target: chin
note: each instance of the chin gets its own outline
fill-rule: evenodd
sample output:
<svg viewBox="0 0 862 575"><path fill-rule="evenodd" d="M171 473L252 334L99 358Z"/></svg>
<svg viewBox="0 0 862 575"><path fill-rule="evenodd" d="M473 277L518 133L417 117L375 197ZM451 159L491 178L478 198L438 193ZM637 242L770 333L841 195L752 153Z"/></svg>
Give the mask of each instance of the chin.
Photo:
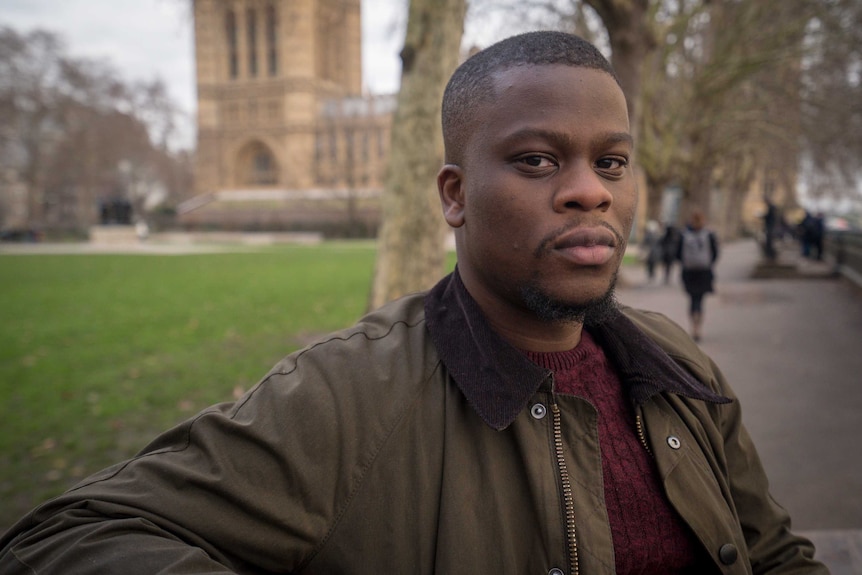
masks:
<svg viewBox="0 0 862 575"><path fill-rule="evenodd" d="M588 286L579 285L576 295L569 294L562 296L552 294L533 283L524 286L521 291L521 296L525 306L529 309L541 320L551 322L575 322L587 325L594 325L608 320L617 313L617 303L615 295L615 289L617 277L615 273L610 280L593 289L583 289Z"/></svg>

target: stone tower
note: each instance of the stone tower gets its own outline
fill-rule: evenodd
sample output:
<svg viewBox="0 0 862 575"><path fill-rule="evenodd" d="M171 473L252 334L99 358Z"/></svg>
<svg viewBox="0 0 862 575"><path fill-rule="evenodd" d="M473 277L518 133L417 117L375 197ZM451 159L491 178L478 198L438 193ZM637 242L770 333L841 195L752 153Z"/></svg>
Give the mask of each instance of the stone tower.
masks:
<svg viewBox="0 0 862 575"><path fill-rule="evenodd" d="M358 141L374 147L373 137L385 138L388 146L388 126L382 134L379 120L368 125L369 118L381 116L373 98L362 98L360 0L194 0L198 138L196 172L197 194L274 190L304 190L379 183L379 170L358 174L360 166L347 175L342 168L346 161L359 165L360 150L351 149ZM364 108L364 122L350 121L345 110ZM345 158L347 151L358 157Z"/></svg>

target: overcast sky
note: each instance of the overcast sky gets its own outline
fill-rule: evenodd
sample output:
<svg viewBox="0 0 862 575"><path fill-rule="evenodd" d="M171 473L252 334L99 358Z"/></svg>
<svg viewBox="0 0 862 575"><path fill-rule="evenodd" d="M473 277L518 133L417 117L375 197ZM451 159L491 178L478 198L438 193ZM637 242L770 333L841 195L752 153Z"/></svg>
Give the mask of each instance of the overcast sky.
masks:
<svg viewBox="0 0 862 575"><path fill-rule="evenodd" d="M190 115L194 113L195 103L193 30L190 9L184 0L0 0L0 26L9 26L22 33L37 28L56 32L62 36L71 55L106 61L123 73L128 80L150 80L158 76L163 79L173 99ZM362 0L363 51L363 84L369 92L377 94L396 92L400 79L400 62L398 56L403 39L406 16L406 0ZM193 134L186 134L183 145L192 146Z"/></svg>

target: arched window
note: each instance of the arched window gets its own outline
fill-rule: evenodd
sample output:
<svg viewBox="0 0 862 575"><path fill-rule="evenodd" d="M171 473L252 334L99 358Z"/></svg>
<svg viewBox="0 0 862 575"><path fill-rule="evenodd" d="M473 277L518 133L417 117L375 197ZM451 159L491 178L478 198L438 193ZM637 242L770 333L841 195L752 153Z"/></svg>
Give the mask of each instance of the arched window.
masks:
<svg viewBox="0 0 862 575"><path fill-rule="evenodd" d="M247 39L248 51L248 62L249 76L253 77L257 77L257 28L256 13L254 9L248 9L246 13Z"/></svg>
<svg viewBox="0 0 862 575"><path fill-rule="evenodd" d="M254 156L253 163L253 177L254 183L261 184L275 184L277 180L274 159L268 150L257 150Z"/></svg>
<svg viewBox="0 0 862 575"><path fill-rule="evenodd" d="M235 13L231 10L227 10L225 18L226 35L228 50L228 65L230 78L234 79L238 77L238 63L237 26Z"/></svg>
<svg viewBox="0 0 862 575"><path fill-rule="evenodd" d="M278 183L278 168L276 160L269 148L263 143L256 141L245 146L240 153L238 159L238 177L240 185L256 187L257 186L271 186Z"/></svg>
<svg viewBox="0 0 862 575"><path fill-rule="evenodd" d="M277 32L277 13L274 5L269 5L266 12L266 26L267 46L268 68L269 76L274 77L278 75Z"/></svg>

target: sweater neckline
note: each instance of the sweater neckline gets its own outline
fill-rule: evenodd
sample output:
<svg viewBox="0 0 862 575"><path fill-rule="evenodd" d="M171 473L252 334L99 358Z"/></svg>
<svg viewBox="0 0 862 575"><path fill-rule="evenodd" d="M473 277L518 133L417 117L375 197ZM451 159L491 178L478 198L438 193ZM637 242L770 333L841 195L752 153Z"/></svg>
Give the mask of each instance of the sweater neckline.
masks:
<svg viewBox="0 0 862 575"><path fill-rule="evenodd" d="M529 360L543 368L548 369L554 372L565 371L571 370L577 365L583 362L588 356L597 351L597 345L592 337L586 330L582 330L581 338L578 344L570 350L550 352L544 352L520 350Z"/></svg>

